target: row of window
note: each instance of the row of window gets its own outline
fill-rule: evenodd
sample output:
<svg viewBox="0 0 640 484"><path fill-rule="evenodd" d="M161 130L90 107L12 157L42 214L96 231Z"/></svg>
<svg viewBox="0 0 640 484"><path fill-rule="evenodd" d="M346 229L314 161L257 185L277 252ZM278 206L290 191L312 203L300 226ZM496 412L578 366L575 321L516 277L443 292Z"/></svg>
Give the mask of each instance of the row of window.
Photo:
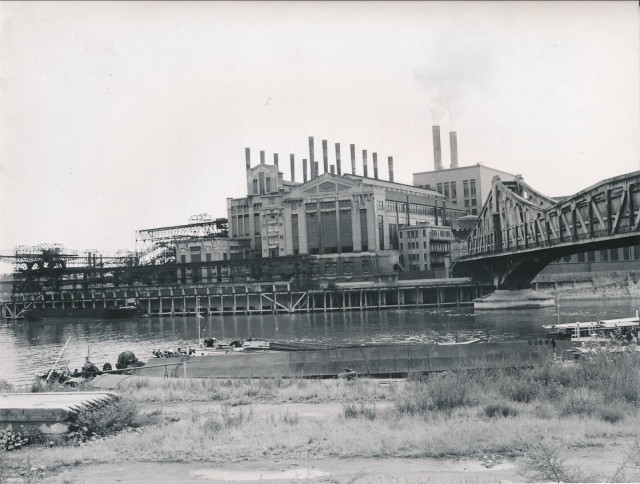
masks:
<svg viewBox="0 0 640 484"><path fill-rule="evenodd" d="M444 229L429 229L429 236L432 238L443 238L447 239L451 238L451 231ZM408 239L414 238L418 238L420 230L410 230L408 231L400 232L400 237L402 240L404 233ZM422 236L425 237L427 236L427 229L422 229Z"/></svg>
<svg viewBox="0 0 640 484"><path fill-rule="evenodd" d="M407 205L405 202L389 201L384 202L382 201L377 201L377 209L381 211L386 209L387 212L403 213L407 213ZM435 207L433 206L422 205L410 203L408 205L409 209L409 213L414 213L414 214L431 216L435 217ZM448 209L446 209L446 217L450 220L465 215L463 211ZM442 209L438 207L438 215L442 217Z"/></svg>

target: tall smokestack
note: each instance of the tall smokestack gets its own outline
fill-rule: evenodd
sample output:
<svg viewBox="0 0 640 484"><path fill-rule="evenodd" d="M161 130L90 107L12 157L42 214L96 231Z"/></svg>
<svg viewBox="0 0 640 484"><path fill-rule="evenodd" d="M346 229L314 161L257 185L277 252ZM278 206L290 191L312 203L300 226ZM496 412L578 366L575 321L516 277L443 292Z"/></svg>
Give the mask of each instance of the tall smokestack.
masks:
<svg viewBox="0 0 640 484"><path fill-rule="evenodd" d="M290 165L291 181L294 182L295 182L295 165L294 154L290 154Z"/></svg>
<svg viewBox="0 0 640 484"><path fill-rule="evenodd" d="M355 148L355 144L350 144L351 165L351 167L353 176L354 175L356 174L356 159Z"/></svg>
<svg viewBox="0 0 640 484"><path fill-rule="evenodd" d="M278 154L274 153L274 164L276 168L276 172L277 170L278 172L279 168Z"/></svg>
<svg viewBox="0 0 640 484"><path fill-rule="evenodd" d="M324 174L329 172L328 154L327 141L328 140L322 140L323 161Z"/></svg>
<svg viewBox="0 0 640 484"><path fill-rule="evenodd" d="M442 170L441 149L440 130L440 126L432 126L433 139L434 159L434 167L436 171Z"/></svg>
<svg viewBox="0 0 640 484"><path fill-rule="evenodd" d="M373 165L374 179L378 179L378 169L377 158L377 154L375 151L372 155L373 159Z"/></svg>
<svg viewBox="0 0 640 484"><path fill-rule="evenodd" d="M330 167L330 172L331 174L335 174L335 165L331 164Z"/></svg>
<svg viewBox="0 0 640 484"><path fill-rule="evenodd" d="M320 162L316 161L314 163L314 172L316 177L319 176L319 163Z"/></svg>
<svg viewBox="0 0 640 484"><path fill-rule="evenodd" d="M393 165L393 157L389 155L388 159L389 179L390 182L393 182L394 180Z"/></svg>
<svg viewBox="0 0 640 484"><path fill-rule="evenodd" d="M368 175L367 162L367 150L363 150L362 152L363 160L363 176L366 178Z"/></svg>
<svg viewBox="0 0 640 484"><path fill-rule="evenodd" d="M251 166L250 157L250 148L246 146L245 151L246 169L249 170Z"/></svg>
<svg viewBox="0 0 640 484"><path fill-rule="evenodd" d="M260 153L260 162L261 164L265 164L265 151L261 150Z"/></svg>
<svg viewBox="0 0 640 484"><path fill-rule="evenodd" d="M314 139L313 137L309 137L309 155L310 153L309 161L310 165L311 179L313 179L313 178L318 175L314 173L315 168L314 149Z"/></svg>
<svg viewBox="0 0 640 484"><path fill-rule="evenodd" d="M305 183L308 181L307 176L307 159L303 159L303 182Z"/></svg>
<svg viewBox="0 0 640 484"><path fill-rule="evenodd" d="M454 131L449 132L450 141L451 163L450 168L458 168L458 158L457 137L457 133Z"/></svg>
<svg viewBox="0 0 640 484"><path fill-rule="evenodd" d="M341 168L340 149L340 145L339 143L335 143L336 157L336 165L337 175L341 176Z"/></svg>

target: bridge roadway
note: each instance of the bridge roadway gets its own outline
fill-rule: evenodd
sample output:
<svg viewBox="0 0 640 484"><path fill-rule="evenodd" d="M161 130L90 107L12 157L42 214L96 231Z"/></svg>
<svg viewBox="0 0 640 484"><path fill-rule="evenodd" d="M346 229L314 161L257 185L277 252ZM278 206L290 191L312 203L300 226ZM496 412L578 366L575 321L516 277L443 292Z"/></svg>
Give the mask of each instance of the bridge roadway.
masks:
<svg viewBox="0 0 640 484"><path fill-rule="evenodd" d="M553 260L576 253L636 245L640 244L640 170L599 182L571 196L560 200L551 198L534 190L519 177L514 181L502 182L497 175L492 181L492 189L468 238L468 254L454 263L453 271L456 276L471 277L479 281L491 281L497 289L517 290L527 288L538 273Z"/></svg>

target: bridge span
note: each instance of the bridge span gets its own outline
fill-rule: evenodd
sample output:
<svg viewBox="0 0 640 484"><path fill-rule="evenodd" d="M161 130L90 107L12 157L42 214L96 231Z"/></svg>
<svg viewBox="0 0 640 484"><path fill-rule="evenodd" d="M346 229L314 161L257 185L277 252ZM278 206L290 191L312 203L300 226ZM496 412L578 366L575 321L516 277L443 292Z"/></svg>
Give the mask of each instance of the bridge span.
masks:
<svg viewBox="0 0 640 484"><path fill-rule="evenodd" d="M491 191L468 238L468 253L453 264L453 274L468 276L480 281L491 281L496 289L516 290L528 288L531 282L546 265L559 258L578 253L640 244L640 170L601 181L567 198L554 199L536 191L524 182L521 176L512 181L501 181L498 176L493 178Z"/></svg>

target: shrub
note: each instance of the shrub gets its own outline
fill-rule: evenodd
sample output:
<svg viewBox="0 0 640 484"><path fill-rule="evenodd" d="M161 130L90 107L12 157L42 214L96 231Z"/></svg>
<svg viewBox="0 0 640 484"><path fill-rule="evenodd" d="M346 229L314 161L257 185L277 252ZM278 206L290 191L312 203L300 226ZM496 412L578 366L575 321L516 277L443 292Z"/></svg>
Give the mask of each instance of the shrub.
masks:
<svg viewBox="0 0 640 484"><path fill-rule="evenodd" d="M509 376L498 379L500 393L513 401L528 403L534 400L543 390L539 385L533 382L525 380L524 378L515 376Z"/></svg>
<svg viewBox="0 0 640 484"><path fill-rule="evenodd" d="M220 413L216 415L210 416L202 423L202 427L206 432L208 434L214 434L226 429L234 429L239 427L246 421L252 420L254 416L253 410L245 411L241 409L237 412L231 412L231 405L223 405ZM195 415L191 418L195 422L200 420L200 416Z"/></svg>
<svg viewBox="0 0 640 484"><path fill-rule="evenodd" d="M135 420L138 414L138 406L132 401L124 398L120 398L107 405L96 408L86 409L82 410L72 417L70 424L71 432L70 437L77 437L77 440L82 441L91 436L104 436L131 426L135 426Z"/></svg>
<svg viewBox="0 0 640 484"><path fill-rule="evenodd" d="M621 408L614 406L608 406L603 407L599 411L599 416L603 421L611 423L616 423L624 419L626 413Z"/></svg>
<svg viewBox="0 0 640 484"><path fill-rule="evenodd" d="M0 393L11 393L15 391L14 386L6 381L4 380L0 380Z"/></svg>
<svg viewBox="0 0 640 484"><path fill-rule="evenodd" d="M542 439L536 439L535 441L529 442L520 442L520 449L525 457L524 463L521 473L527 477L533 482L596 482L600 481L600 476L588 474L582 470L565 464L565 459L560 456L560 448L558 444L553 444L546 442Z"/></svg>
<svg viewBox="0 0 640 484"><path fill-rule="evenodd" d="M565 416L570 415L593 415L598 413L604 406L604 401L602 395L585 388L573 389L569 391L560 402L559 408L560 414Z"/></svg>
<svg viewBox="0 0 640 484"><path fill-rule="evenodd" d="M281 416L283 422L289 425L297 425L299 422L300 418L298 414L296 413L291 413L290 414L288 410Z"/></svg>
<svg viewBox="0 0 640 484"><path fill-rule="evenodd" d="M483 411L484 415L491 418L501 416L503 417L516 416L518 413L517 409L505 404L495 403L497 404L489 404L484 407Z"/></svg>
<svg viewBox="0 0 640 484"><path fill-rule="evenodd" d="M358 404L354 403L343 403L343 413L346 418L358 418L362 417L368 420L375 420L376 416L376 409L375 404L371 405L366 405L363 401Z"/></svg>
<svg viewBox="0 0 640 484"><path fill-rule="evenodd" d="M424 382L419 380L409 386L406 391L396 396L395 407L400 413L417 414L425 414L431 411L436 411L449 413L454 409L471 403L473 386L468 375L462 372L444 372L446 373L430 375Z"/></svg>

